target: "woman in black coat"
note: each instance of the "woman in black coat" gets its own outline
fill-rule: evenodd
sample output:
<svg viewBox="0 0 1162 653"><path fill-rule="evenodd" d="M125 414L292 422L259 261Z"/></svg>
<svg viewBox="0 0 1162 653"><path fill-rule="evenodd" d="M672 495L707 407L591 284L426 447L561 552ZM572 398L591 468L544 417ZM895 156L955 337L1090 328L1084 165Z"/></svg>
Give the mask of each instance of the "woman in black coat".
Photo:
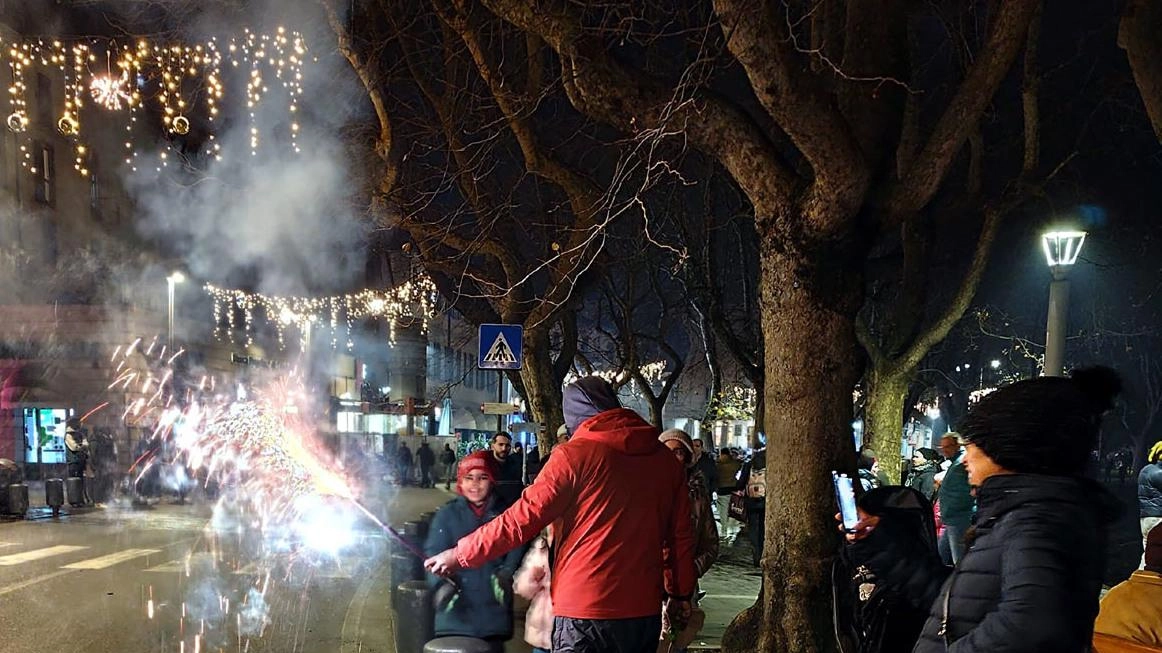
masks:
<svg viewBox="0 0 1162 653"><path fill-rule="evenodd" d="M1105 525L1117 515L1117 502L1096 483L1082 477L1104 413L1121 387L1117 375L1104 367L1077 371L1071 379L1046 377L1015 383L985 397L966 419L960 430L967 441L965 463L971 484L977 487L978 509L975 525L967 533L969 548L955 569L949 568L887 515L866 514L850 540L848 555L917 606L928 606L929 614L913 653L1083 653L1089 650L1105 561Z"/></svg>

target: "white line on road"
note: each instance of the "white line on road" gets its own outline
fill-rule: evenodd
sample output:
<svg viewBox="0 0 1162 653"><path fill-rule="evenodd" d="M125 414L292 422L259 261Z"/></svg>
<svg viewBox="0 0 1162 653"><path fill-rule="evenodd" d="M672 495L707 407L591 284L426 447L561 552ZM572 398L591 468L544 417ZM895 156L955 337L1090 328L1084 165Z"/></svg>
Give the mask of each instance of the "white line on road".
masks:
<svg viewBox="0 0 1162 653"><path fill-rule="evenodd" d="M0 566L10 566L41 559L87 549L87 546L62 545L55 546L32 550L0 557Z"/></svg>
<svg viewBox="0 0 1162 653"><path fill-rule="evenodd" d="M170 573L185 572L185 560L182 559L170 561L154 567L148 568L143 571L147 572Z"/></svg>
<svg viewBox="0 0 1162 653"><path fill-rule="evenodd" d="M160 549L127 549L119 552L62 566L62 569L84 569L91 570L104 569L136 558L158 553L160 553Z"/></svg>
<svg viewBox="0 0 1162 653"><path fill-rule="evenodd" d="M63 569L46 574L0 588L0 595L5 595L57 577L66 575L75 572Z"/></svg>

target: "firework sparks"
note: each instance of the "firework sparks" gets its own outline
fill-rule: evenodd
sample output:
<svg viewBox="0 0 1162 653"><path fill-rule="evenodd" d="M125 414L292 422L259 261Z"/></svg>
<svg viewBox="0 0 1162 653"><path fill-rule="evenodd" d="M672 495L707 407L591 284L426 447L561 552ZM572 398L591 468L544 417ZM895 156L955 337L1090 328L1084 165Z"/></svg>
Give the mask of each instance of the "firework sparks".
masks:
<svg viewBox="0 0 1162 653"><path fill-rule="evenodd" d="M98 104L109 110L120 110L123 102L127 105L132 105L133 99L126 89L129 80L127 74L123 74L119 79L109 75L95 76L91 82L90 89L93 100Z"/></svg>

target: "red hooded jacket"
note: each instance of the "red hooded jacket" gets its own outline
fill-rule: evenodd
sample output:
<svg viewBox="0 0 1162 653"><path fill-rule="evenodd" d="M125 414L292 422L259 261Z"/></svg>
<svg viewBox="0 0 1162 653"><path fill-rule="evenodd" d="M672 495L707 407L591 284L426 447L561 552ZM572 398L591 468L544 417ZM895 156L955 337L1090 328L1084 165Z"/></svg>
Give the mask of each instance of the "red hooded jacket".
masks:
<svg viewBox="0 0 1162 653"><path fill-rule="evenodd" d="M579 619L622 619L659 615L665 593L687 597L695 591L694 545L685 472L678 460L658 440L658 431L631 410L619 408L601 413L581 423L571 441L554 448L544 468L520 499L500 516L459 541L455 549L458 562L466 568L475 567L533 539L548 524L553 523L555 547L551 593L555 615Z"/></svg>

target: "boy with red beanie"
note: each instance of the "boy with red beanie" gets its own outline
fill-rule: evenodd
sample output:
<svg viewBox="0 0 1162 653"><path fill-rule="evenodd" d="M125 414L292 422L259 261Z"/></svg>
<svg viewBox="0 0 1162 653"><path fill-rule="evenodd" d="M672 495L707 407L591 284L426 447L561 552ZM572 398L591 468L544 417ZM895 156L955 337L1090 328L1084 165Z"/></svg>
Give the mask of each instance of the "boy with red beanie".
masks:
<svg viewBox="0 0 1162 653"><path fill-rule="evenodd" d="M489 642L497 653L503 651L505 643L513 634L512 578L522 558L523 549L519 547L504 555L486 562L478 568L461 571L457 576L458 593L444 593L450 598L437 608L435 620L435 635L475 637ZM451 547L461 538L475 531L498 516L503 511L493 491L497 475L491 454L479 450L463 458L458 465L456 487L459 496L442 507L434 516L424 548L425 554L429 556ZM434 588L446 581L429 574L428 583Z"/></svg>

